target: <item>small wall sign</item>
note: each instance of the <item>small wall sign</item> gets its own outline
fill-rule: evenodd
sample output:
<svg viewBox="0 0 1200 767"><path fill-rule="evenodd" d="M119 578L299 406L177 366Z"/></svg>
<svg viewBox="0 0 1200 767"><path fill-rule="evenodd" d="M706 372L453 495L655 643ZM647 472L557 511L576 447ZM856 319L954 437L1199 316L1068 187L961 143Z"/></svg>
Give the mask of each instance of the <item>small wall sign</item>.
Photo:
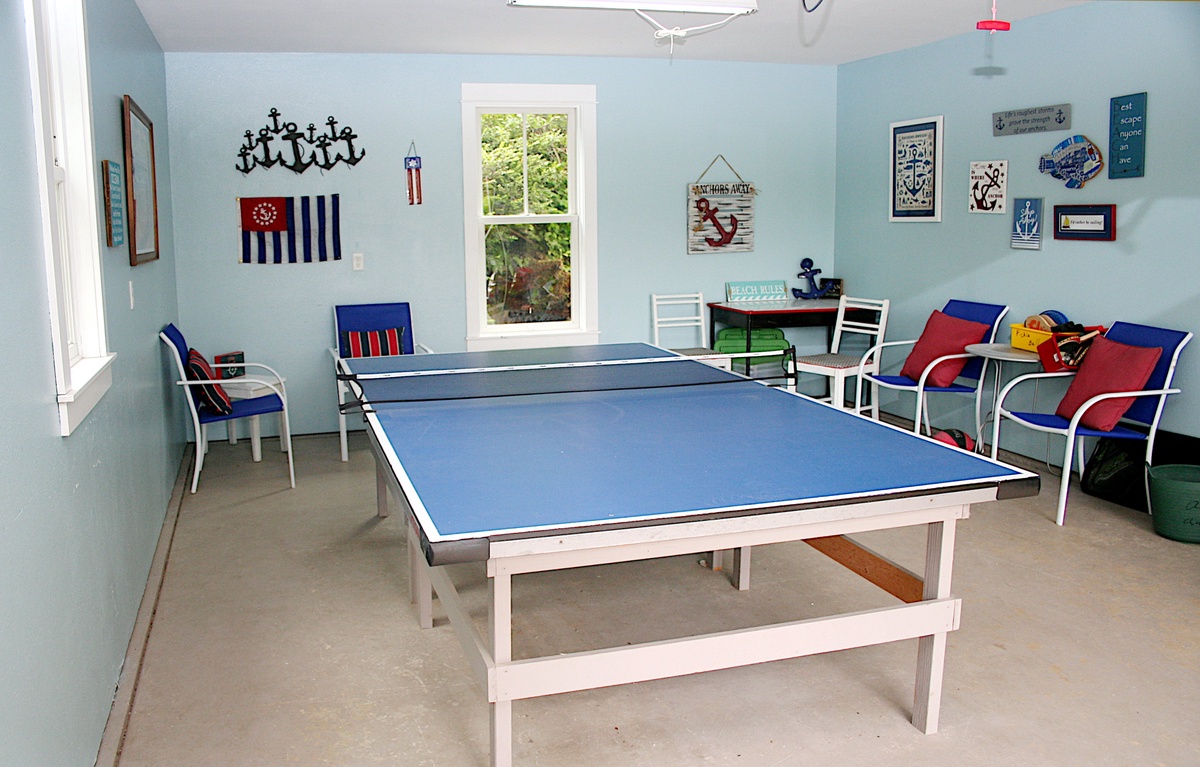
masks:
<svg viewBox="0 0 1200 767"><path fill-rule="evenodd" d="M1006 212L1007 168L1007 160L970 162L970 173L969 212L1002 214Z"/></svg>
<svg viewBox="0 0 1200 767"><path fill-rule="evenodd" d="M773 281L726 282L726 298L727 302L748 301L779 300L788 300L788 290L785 280Z"/></svg>
<svg viewBox="0 0 1200 767"><path fill-rule="evenodd" d="M993 136L1005 136L1065 130L1071 129L1071 104L1058 104L1052 105L993 113L992 122Z"/></svg>
<svg viewBox="0 0 1200 767"><path fill-rule="evenodd" d="M1109 178L1131 178L1144 176L1146 128L1146 112L1147 94L1143 92L1110 99Z"/></svg>
<svg viewBox="0 0 1200 767"><path fill-rule="evenodd" d="M687 246L689 254L729 252L752 252L754 244L754 199L756 192L753 183L739 182L735 183L695 183L688 186L687 219L688 225Z"/></svg>
<svg viewBox="0 0 1200 767"><path fill-rule="evenodd" d="M125 204L123 186L123 170L120 163L104 159L102 163L102 170L104 178L104 190L106 233L106 242L109 247L122 246L125 242Z"/></svg>
<svg viewBox="0 0 1200 767"><path fill-rule="evenodd" d="M1012 249L1026 249L1037 250L1041 249L1043 198L1015 198L1014 203L1013 222L1010 245Z"/></svg>
<svg viewBox="0 0 1200 767"><path fill-rule="evenodd" d="M1115 215L1115 205L1055 205L1054 210L1055 225L1054 232L1054 239L1115 241L1116 228Z"/></svg>

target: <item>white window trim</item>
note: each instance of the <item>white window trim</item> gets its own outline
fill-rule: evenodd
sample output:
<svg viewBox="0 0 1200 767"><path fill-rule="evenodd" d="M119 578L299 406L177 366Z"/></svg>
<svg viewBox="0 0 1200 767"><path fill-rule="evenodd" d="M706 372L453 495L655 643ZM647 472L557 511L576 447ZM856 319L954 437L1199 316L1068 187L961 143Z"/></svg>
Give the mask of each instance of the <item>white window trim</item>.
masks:
<svg viewBox="0 0 1200 767"><path fill-rule="evenodd" d="M466 346L469 351L508 348L527 348L598 343L599 339L598 316L598 271L596 109L595 86L591 85L462 84L462 116L464 172L464 228L466 261L467 323ZM575 119L575 144L570 150L575 185L574 196L580 203L573 231L572 270L572 322L490 326L487 321L486 273L482 196L480 113L499 112L566 112Z"/></svg>
<svg viewBox="0 0 1200 767"><path fill-rule="evenodd" d="M113 354L108 352L99 241L91 98L83 0L26 0L25 9L42 214L42 232L47 275L51 329L61 436L69 436L111 387Z"/></svg>

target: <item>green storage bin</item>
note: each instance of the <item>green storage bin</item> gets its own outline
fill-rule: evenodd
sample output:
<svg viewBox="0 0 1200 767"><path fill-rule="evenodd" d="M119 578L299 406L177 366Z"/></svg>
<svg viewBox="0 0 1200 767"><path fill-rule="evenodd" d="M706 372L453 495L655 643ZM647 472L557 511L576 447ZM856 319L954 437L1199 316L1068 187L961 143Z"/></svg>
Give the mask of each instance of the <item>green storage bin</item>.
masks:
<svg viewBox="0 0 1200 767"><path fill-rule="evenodd" d="M1200 466L1176 464L1151 467L1149 471L1149 484L1153 526L1157 534L1176 541L1200 543Z"/></svg>

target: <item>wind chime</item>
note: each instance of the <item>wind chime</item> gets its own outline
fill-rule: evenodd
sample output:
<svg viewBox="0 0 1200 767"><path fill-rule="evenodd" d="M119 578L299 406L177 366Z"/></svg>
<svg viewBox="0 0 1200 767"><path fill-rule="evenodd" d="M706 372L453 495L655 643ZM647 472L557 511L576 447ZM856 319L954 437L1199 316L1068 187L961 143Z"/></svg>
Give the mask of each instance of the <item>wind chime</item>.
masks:
<svg viewBox="0 0 1200 767"><path fill-rule="evenodd" d="M404 166L406 170L408 201L409 205L422 205L421 170L421 158L416 155L415 141L410 143L409 156L404 157Z"/></svg>

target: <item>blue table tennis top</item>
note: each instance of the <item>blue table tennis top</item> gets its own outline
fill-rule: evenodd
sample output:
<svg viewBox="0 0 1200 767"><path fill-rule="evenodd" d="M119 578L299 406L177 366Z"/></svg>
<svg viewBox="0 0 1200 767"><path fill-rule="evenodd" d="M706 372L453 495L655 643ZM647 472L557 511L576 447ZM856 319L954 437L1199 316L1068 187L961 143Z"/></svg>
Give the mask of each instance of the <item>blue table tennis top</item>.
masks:
<svg viewBox="0 0 1200 767"><path fill-rule="evenodd" d="M430 544L619 525L784 506L986 486L1031 478L1029 473L692 361L660 363L654 367L700 366L727 379L719 385L560 393L385 405L373 413L378 441L387 443L417 497L410 498ZM576 347L596 360L646 356L654 347L635 345ZM562 350L546 350L546 359L562 360ZM437 370L439 361L427 359L420 362ZM529 360L528 351L510 356L515 359ZM421 355L427 358L472 356L468 355Z"/></svg>

